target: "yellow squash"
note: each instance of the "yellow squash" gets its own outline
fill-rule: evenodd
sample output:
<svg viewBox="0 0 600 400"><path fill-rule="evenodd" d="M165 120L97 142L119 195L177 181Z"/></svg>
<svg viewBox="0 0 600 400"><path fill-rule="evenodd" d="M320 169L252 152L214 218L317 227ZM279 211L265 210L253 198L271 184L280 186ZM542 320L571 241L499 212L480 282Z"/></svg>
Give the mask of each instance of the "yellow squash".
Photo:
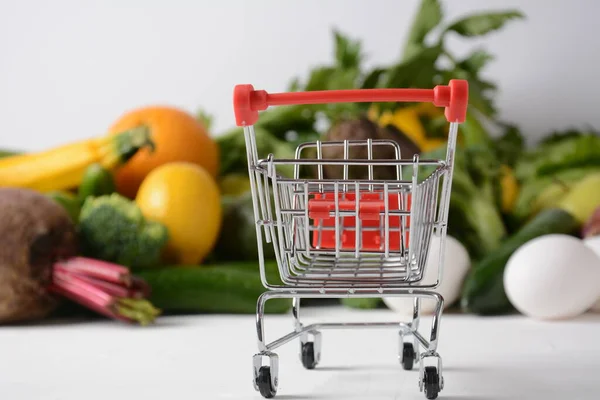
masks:
<svg viewBox="0 0 600 400"><path fill-rule="evenodd" d="M60 146L41 152L15 155L0 159L0 187L12 187L27 188L43 192L74 189L79 185L88 166L97 163L110 171L123 164L144 147L153 147L149 131L144 125L124 132L117 135L106 135Z"/></svg>

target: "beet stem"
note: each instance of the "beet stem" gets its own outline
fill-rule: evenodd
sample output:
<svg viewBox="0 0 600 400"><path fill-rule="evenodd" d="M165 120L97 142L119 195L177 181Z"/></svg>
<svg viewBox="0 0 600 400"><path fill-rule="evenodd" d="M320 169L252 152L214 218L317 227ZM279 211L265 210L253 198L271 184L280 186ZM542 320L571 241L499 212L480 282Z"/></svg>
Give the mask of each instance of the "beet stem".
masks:
<svg viewBox="0 0 600 400"><path fill-rule="evenodd" d="M115 303L115 298L102 290L82 280L75 275L66 274L55 270L53 278L53 283L57 286L75 294L91 300L103 307L109 307Z"/></svg>
<svg viewBox="0 0 600 400"><path fill-rule="evenodd" d="M74 273L67 272L61 269L57 269L57 273L66 273L90 284L112 296L119 297L130 297L133 292L126 287L116 284L91 277Z"/></svg>
<svg viewBox="0 0 600 400"><path fill-rule="evenodd" d="M151 293L151 288L149 284L143 279L139 277L135 276L131 276L131 288L137 292L141 292L143 295L143 297L149 297Z"/></svg>
<svg viewBox="0 0 600 400"><path fill-rule="evenodd" d="M54 293L60 295L73 301L85 307L95 311L107 317L119 320L126 322L131 322L131 320L124 316L117 314L114 307L107 307L97 302L96 300L89 297L83 296L77 293L58 285L56 283L51 285L49 289Z"/></svg>
<svg viewBox="0 0 600 400"><path fill-rule="evenodd" d="M85 276L66 268L62 265L56 264L53 273L53 291L111 318L117 319L128 322L137 322L142 325L147 325L153 322L160 313L150 302L142 298L133 298L129 296L139 297L143 293L108 282L102 281L89 276Z"/></svg>
<svg viewBox="0 0 600 400"><path fill-rule="evenodd" d="M131 278L129 269L123 266L105 261L82 257L73 257L66 260L58 261L55 265L67 270L88 276L114 283L123 284L127 286L131 286Z"/></svg>
<svg viewBox="0 0 600 400"><path fill-rule="evenodd" d="M116 306L117 312L120 314L138 322L142 325L147 325L153 322L158 315L160 315L160 310L155 308L147 301L143 299L118 299Z"/></svg>

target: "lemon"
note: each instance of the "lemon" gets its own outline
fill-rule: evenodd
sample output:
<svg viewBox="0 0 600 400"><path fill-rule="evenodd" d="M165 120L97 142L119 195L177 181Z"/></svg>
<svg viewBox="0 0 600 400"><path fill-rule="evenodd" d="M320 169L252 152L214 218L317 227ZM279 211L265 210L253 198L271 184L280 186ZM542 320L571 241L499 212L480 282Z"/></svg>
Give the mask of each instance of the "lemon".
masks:
<svg viewBox="0 0 600 400"><path fill-rule="evenodd" d="M221 228L222 214L219 187L209 172L201 166L187 162L171 162L158 167L149 173L140 186L135 200L146 217L163 223L169 229L169 239L164 252L165 261L173 264L184 265L194 265L201 264L215 246Z"/></svg>

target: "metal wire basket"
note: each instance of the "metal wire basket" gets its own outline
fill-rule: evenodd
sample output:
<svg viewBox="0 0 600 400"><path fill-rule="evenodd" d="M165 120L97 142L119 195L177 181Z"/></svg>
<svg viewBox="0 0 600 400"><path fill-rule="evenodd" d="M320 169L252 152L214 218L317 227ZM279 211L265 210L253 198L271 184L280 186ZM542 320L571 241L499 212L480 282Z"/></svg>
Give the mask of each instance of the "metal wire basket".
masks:
<svg viewBox="0 0 600 400"><path fill-rule="evenodd" d="M374 89L300 92L271 94L248 85L237 85L234 91L234 106L237 124L244 127L249 173L255 216L261 279L267 291L257 300L258 353L253 358L254 386L266 399L276 395L278 384L278 358L273 349L300 337L302 363L310 370L320 361L321 330L329 328L376 327L400 328L400 359L404 369L412 369L415 361L420 365L419 386L428 399L436 398L443 387L441 356L436 352L443 297L434 290L441 281L454 158L458 127L465 119L468 100L468 83L463 80L451 80L447 86L440 85L432 89ZM258 157L254 127L260 111L272 106L341 102L430 102L439 107L444 107L449 129L446 159L422 161L417 154L405 158L397 141L380 139L306 142L297 146L294 159L279 159L270 154ZM355 323L323 323L304 326L299 319L300 299L326 297L381 297L406 296L415 298L413 317L411 322ZM293 298L294 331L270 343L264 341L264 303L271 298ZM421 298L433 298L436 304L429 341L418 332ZM273 246L281 280L278 284L269 283L266 278L262 235ZM424 277L433 236L439 236L438 280L434 283L424 283ZM374 170L382 167L395 169L394 179L375 179ZM385 147L393 157L384 159L373 157L377 149ZM300 172L302 168L314 168L317 178L302 178ZM356 148L364 148L365 158L351 158L349 153ZM324 168L334 168L341 172L341 176L324 177ZM342 158L323 158L324 150L335 150ZM294 177L287 177L279 171L284 167L293 167ZM366 173L358 177L349 174L358 167ZM424 361L431 359L437 362L428 367Z"/></svg>

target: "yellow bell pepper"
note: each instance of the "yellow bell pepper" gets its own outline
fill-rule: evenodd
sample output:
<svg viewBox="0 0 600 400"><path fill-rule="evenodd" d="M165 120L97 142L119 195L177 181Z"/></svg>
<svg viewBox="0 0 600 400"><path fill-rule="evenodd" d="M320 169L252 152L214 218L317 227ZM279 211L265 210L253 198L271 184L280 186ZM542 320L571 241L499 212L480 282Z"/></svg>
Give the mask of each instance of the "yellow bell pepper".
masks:
<svg viewBox="0 0 600 400"><path fill-rule="evenodd" d="M503 212L508 213L512 211L515 205L518 196L519 190L519 185L515 176L511 168L506 165L501 165L501 192L502 190L501 199L501 207Z"/></svg>
<svg viewBox="0 0 600 400"><path fill-rule="evenodd" d="M429 103L421 103L410 107L402 107L392 111L387 110L380 114L377 107L370 107L367 117L376 122L383 127L390 125L394 126L402 132L419 147L422 152L426 152L440 147L446 144L446 140L442 138L434 138L428 137L420 119L423 116L434 118L443 115L443 108L439 108Z"/></svg>

